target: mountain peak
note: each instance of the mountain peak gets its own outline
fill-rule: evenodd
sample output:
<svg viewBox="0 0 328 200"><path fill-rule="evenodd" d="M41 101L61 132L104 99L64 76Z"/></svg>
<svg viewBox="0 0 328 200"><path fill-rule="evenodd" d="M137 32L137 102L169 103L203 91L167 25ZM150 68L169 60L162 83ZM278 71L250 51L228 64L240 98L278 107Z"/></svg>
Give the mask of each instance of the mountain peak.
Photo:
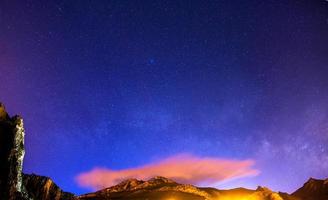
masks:
<svg viewBox="0 0 328 200"><path fill-rule="evenodd" d="M311 195L310 196L315 197L318 199L316 200L321 200L319 197L323 196L324 199L328 199L328 179L323 180L317 179L311 177L303 186L292 194L300 198Z"/></svg>
<svg viewBox="0 0 328 200"><path fill-rule="evenodd" d="M120 184L134 184L139 182L141 181L135 178L130 178L128 179L123 180Z"/></svg>
<svg viewBox="0 0 328 200"><path fill-rule="evenodd" d="M161 183L175 183L175 182L167 178L161 176L157 176L155 177L154 177L148 180L148 182Z"/></svg>
<svg viewBox="0 0 328 200"><path fill-rule="evenodd" d="M320 185L324 185L325 183L328 179L324 180L318 179L316 179L312 177L311 178L310 177L306 183L305 181L305 185L304 183L303 187L312 187L312 188Z"/></svg>
<svg viewBox="0 0 328 200"><path fill-rule="evenodd" d="M320 180L318 179L316 179L312 177L310 177L306 183L315 182Z"/></svg>
<svg viewBox="0 0 328 200"><path fill-rule="evenodd" d="M320 180L322 179L318 179L311 177L310 177L307 182L306 181L304 185L311 184L319 184L328 185L328 178L326 179Z"/></svg>
<svg viewBox="0 0 328 200"><path fill-rule="evenodd" d="M147 181L140 180L133 178L127 179L114 186L113 186L106 189L104 190L114 192L128 191L132 191L144 189L149 189L155 187L169 185L175 184L175 182L171 180L164 177L159 176L155 176L157 177L152 178Z"/></svg>
<svg viewBox="0 0 328 200"><path fill-rule="evenodd" d="M145 182L134 178L129 178L131 179L127 179L123 181L117 185L113 187L110 187L117 190L132 190L134 189L139 185Z"/></svg>

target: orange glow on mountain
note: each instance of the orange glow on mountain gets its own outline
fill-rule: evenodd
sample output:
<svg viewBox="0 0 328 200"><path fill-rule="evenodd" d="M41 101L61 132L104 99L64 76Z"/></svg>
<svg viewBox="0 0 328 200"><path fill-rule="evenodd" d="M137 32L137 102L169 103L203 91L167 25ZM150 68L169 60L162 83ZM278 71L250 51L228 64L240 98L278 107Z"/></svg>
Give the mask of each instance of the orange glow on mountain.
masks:
<svg viewBox="0 0 328 200"><path fill-rule="evenodd" d="M230 180L236 178L258 175L259 171L253 168L254 161L250 160L239 160L212 158L207 157L203 158L190 155L178 155L153 163L139 167L121 170L116 170L96 168L88 172L83 173L78 176L77 179L78 184L85 187L89 187L95 189L100 189L114 185L123 180L133 178L144 180L146 180L156 176L163 176L181 183L213 185L221 181Z"/></svg>

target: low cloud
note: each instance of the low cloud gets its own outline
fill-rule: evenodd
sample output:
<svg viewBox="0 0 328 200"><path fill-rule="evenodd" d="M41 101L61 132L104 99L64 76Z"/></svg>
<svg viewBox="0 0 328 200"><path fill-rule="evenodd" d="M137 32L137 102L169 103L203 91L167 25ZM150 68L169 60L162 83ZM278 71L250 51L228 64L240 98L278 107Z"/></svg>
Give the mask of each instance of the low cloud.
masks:
<svg viewBox="0 0 328 200"><path fill-rule="evenodd" d="M254 164L254 160L234 160L205 157L204 158L184 154L174 156L152 163L142 166L134 168L119 170L114 170L102 168L94 168L93 170L79 174L76 178L77 183L82 187L91 188L95 190L105 188L116 184L126 179L135 178L143 180L147 180L155 176L163 176L181 183L185 183L199 185L199 184L212 186L220 182L238 178L257 175L259 171L253 168Z"/></svg>

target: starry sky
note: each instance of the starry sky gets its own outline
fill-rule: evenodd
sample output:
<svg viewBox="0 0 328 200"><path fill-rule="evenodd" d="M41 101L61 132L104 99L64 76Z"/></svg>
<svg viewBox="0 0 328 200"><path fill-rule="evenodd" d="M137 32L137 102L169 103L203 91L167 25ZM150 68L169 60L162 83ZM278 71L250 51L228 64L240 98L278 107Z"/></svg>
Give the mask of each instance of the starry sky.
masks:
<svg viewBox="0 0 328 200"><path fill-rule="evenodd" d="M88 1L31 1L0 0L0 98L11 115L20 114L24 118L26 133L26 151L24 172L50 176L62 189L79 194L94 190L79 186L77 178L81 174L99 168L116 171L133 169L153 163L158 165L179 155L188 155L187 158L214 163L221 159L231 162L238 160L253 163L252 168L257 172L250 176L217 183L216 187L225 188L242 186L252 188L262 185L278 190L291 192L303 184L309 177L328 178L328 1L258 1L229 0L213 1Z"/></svg>

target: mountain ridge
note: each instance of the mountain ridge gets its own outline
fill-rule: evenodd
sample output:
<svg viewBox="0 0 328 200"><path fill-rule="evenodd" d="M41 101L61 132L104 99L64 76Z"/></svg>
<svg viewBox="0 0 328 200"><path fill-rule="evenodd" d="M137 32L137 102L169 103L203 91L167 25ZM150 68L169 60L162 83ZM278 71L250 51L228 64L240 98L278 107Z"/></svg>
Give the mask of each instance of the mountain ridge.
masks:
<svg viewBox="0 0 328 200"><path fill-rule="evenodd" d="M147 196L152 197L151 199L161 199L160 197L156 197L156 193L161 193L162 196L190 196L186 199L221 200L225 200L229 199L233 200L237 199L248 200L328 200L326 196L315 195L311 189L311 191L307 190L308 182L305 183L304 186L295 191L294 193L290 194L282 192L275 192L266 187L259 186L254 190L240 187L226 190L222 190L209 187L198 187L187 184L180 184L164 177L165 182L158 182L158 184L152 184L152 182L159 178L155 177L147 181L135 179L127 179L116 185L95 192L76 197L81 200L102 199L147 199ZM323 180L315 179L316 186L313 188L322 188L322 183L324 186L328 183L327 179ZM297 191L303 191L304 189L308 192L301 196L299 196ZM134 187L127 188L126 185ZM328 189L323 190L328 193ZM311 184L314 181L310 181Z"/></svg>

